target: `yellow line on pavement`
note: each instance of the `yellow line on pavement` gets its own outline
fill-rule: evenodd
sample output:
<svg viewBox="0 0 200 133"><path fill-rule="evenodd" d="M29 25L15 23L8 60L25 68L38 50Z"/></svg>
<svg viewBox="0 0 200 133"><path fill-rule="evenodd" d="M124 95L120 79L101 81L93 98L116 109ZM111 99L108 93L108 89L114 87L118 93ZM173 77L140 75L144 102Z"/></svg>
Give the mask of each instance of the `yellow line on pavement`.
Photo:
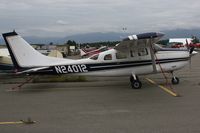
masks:
<svg viewBox="0 0 200 133"><path fill-rule="evenodd" d="M155 82L152 80L148 78L145 79L147 80L151 83L155 85L157 85L156 82Z"/></svg>
<svg viewBox="0 0 200 133"><path fill-rule="evenodd" d="M23 120L11 122L0 122L0 125L5 125L18 124L32 124L36 123L36 121L32 121L29 117L27 120Z"/></svg>
<svg viewBox="0 0 200 133"><path fill-rule="evenodd" d="M154 81L148 78L145 79L147 80L151 83L158 86L160 88L169 94L175 97L180 96L178 94L172 91L172 90L161 85L159 85Z"/></svg>
<svg viewBox="0 0 200 133"><path fill-rule="evenodd" d="M0 122L0 125L4 125L17 124L23 124L25 123L21 121L18 121L14 122Z"/></svg>

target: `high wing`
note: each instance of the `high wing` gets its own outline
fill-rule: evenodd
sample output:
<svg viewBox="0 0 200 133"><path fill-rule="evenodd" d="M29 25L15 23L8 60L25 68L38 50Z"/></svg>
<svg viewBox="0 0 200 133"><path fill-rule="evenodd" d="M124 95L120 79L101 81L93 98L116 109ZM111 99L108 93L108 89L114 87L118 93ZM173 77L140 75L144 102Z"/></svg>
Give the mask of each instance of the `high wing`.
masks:
<svg viewBox="0 0 200 133"><path fill-rule="evenodd" d="M134 35L129 36L121 41L121 42L114 47L117 50L121 52L128 53L130 52L130 50L140 47L149 47L153 44L157 42L158 40L164 36L164 34L163 33L149 32L151 33L146 33Z"/></svg>
<svg viewBox="0 0 200 133"><path fill-rule="evenodd" d="M128 54L132 51L135 51L135 49L143 48L145 47L149 47L151 56L152 62L153 71L155 72L157 71L156 68L156 64L155 55L153 47L154 42L155 43L163 37L164 35L163 33L149 32L151 33L146 33L134 35L128 36L128 38L123 39L123 41L118 44L114 47L117 51L124 52L122 53Z"/></svg>

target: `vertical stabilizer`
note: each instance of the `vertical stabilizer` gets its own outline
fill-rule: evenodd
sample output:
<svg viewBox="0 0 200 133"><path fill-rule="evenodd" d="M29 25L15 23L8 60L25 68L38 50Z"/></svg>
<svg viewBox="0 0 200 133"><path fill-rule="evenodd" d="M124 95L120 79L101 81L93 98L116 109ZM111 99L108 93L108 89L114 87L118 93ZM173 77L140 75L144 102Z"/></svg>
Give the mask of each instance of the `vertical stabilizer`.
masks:
<svg viewBox="0 0 200 133"><path fill-rule="evenodd" d="M15 68L19 69L22 68L29 68L36 67L51 66L61 64L70 59L63 59L59 58L51 57L46 56L40 53L36 50L27 42L20 36L14 31L15 32L5 33L4 32L3 37L5 41L7 46Z"/></svg>

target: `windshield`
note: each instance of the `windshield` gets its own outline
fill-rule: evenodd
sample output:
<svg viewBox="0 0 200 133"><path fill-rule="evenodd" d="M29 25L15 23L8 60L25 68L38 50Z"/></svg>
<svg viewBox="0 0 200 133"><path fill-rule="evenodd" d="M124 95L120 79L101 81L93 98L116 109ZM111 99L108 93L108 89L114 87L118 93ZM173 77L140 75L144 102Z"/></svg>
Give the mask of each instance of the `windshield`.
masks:
<svg viewBox="0 0 200 133"><path fill-rule="evenodd" d="M154 49L157 51L161 50L163 48L158 44L154 44Z"/></svg>
<svg viewBox="0 0 200 133"><path fill-rule="evenodd" d="M95 60L97 60L99 56L99 54L96 54L92 56L91 55L90 59Z"/></svg>

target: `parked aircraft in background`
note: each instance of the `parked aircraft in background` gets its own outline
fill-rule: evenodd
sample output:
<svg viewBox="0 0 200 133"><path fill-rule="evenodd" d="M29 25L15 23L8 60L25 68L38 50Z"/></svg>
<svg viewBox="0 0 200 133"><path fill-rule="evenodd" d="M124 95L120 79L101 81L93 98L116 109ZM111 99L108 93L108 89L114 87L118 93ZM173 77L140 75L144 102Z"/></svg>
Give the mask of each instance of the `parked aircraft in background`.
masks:
<svg viewBox="0 0 200 133"><path fill-rule="evenodd" d="M13 65L11 60L10 55L7 48L3 48L1 49L0 50L0 71L6 71L13 70Z"/></svg>
<svg viewBox="0 0 200 133"><path fill-rule="evenodd" d="M105 51L109 49L107 46L103 46L97 49L89 50L88 50L84 48L82 49L78 49L80 50L80 54L82 58L91 56L95 54L97 54L101 52Z"/></svg>
<svg viewBox="0 0 200 133"><path fill-rule="evenodd" d="M166 47L177 48L185 48L189 47L200 48L200 43L194 43L192 38L169 38L171 39L167 39L159 41L158 43Z"/></svg>
<svg viewBox="0 0 200 133"><path fill-rule="evenodd" d="M190 46L188 47L193 47L199 49L200 49L200 43L193 43L188 45Z"/></svg>
<svg viewBox="0 0 200 133"><path fill-rule="evenodd" d="M12 72L11 73L15 71L10 55L10 54L7 48L1 48L0 51L0 72L10 72L8 73ZM62 53L61 53L57 50L53 50L49 52L48 55L48 56L60 58L63 58Z"/></svg>
<svg viewBox="0 0 200 133"><path fill-rule="evenodd" d="M169 43L178 42L183 44L184 45L192 43L192 38L170 38L169 41Z"/></svg>
<svg viewBox="0 0 200 133"><path fill-rule="evenodd" d="M177 48L181 48L188 47L185 45L192 43L192 38L169 38L171 39L167 39L161 40L157 43L163 45L165 47Z"/></svg>
<svg viewBox="0 0 200 133"><path fill-rule="evenodd" d="M45 56L37 51L32 47L20 36L16 32L4 33L3 36L11 56L14 66L18 70L15 74L52 74L56 75L67 74L83 75L98 76L130 76L131 87L137 89L141 88L142 84L138 77L140 75L160 73L172 73L172 84L179 84L179 79L173 75L174 71L182 68L187 65L193 52L193 49L189 50L185 49L182 50L178 49L164 49L156 46L155 43L165 34L154 32L128 36L128 37L124 39L112 49L107 50L94 55L88 58L75 60L58 58Z"/></svg>

